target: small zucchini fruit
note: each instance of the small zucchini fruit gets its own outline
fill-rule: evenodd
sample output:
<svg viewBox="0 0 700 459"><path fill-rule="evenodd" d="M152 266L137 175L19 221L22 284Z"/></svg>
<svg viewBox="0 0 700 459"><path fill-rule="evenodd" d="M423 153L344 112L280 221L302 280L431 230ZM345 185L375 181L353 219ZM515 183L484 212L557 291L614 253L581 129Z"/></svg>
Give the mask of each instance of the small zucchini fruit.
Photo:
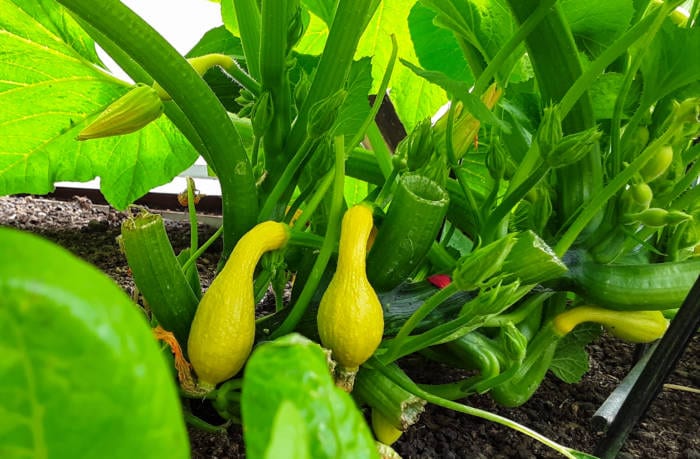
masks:
<svg viewBox="0 0 700 459"><path fill-rule="evenodd" d="M647 343L652 342L662 337L668 327L668 321L663 315L661 311L652 310L630 311L616 311L594 306L578 306L556 316L553 321L555 330L561 335L567 334L580 323L587 322L595 322L603 325L609 333L618 338L632 343Z"/></svg>
<svg viewBox="0 0 700 459"><path fill-rule="evenodd" d="M256 265L263 253L283 247L289 238L289 229L286 224L270 221L266 221L255 226L238 241L224 267L214 280L201 299L193 320L188 341L188 350L191 363L198 376L198 384L201 389L207 391L214 389L217 384L231 378L242 368L252 349L255 333L255 304L253 286L253 276Z"/></svg>
<svg viewBox="0 0 700 459"><path fill-rule="evenodd" d="M317 316L318 329L322 344L332 351L332 356L338 365L336 369L336 384L348 392L351 392L357 370L376 350L382 339L384 328L383 311L379 300L366 275L366 260L367 244L373 224L372 209L364 204L358 204L347 211L342 219L337 265L336 271L321 299Z"/></svg>

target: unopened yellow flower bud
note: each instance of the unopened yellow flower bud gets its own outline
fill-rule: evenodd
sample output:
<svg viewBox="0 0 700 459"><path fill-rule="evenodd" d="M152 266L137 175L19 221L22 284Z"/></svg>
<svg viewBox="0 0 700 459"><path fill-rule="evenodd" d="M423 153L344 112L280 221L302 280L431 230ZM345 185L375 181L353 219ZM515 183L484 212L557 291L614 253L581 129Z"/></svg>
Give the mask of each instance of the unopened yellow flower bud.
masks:
<svg viewBox="0 0 700 459"><path fill-rule="evenodd" d="M156 119L162 114L164 109L163 104L157 92L153 87L139 84L110 105L91 123L80 132L77 137L79 141L126 134L137 131Z"/></svg>

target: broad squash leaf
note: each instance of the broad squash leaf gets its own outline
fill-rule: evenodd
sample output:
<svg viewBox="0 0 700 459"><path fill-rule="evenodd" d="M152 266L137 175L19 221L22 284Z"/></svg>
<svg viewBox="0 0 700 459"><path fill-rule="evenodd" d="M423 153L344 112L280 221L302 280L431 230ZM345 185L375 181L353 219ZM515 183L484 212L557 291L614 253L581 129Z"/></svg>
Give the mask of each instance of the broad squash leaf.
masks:
<svg viewBox="0 0 700 459"><path fill-rule="evenodd" d="M440 72L451 78L462 82L470 86L474 83L474 78L454 34L443 28L433 25L437 14L418 1L412 8L408 18L410 32L415 52L421 67L427 70Z"/></svg>
<svg viewBox="0 0 700 459"><path fill-rule="evenodd" d="M93 39L81 28L72 16L68 13L64 7L60 5L54 0L35 0L31 1L17 0L12 0L13 3L33 18L54 35L61 38L62 41L67 44L81 56L91 62L102 65L95 48Z"/></svg>
<svg viewBox="0 0 700 459"><path fill-rule="evenodd" d="M349 395L336 387L329 372L326 356L319 345L296 333L261 345L254 351L245 369L243 383L241 407L245 428L244 435L247 456L253 459L269 457L268 445L274 445L282 433L276 432L274 428L277 416L295 417L305 424L305 435L299 431L295 441L308 441L307 449L296 444L296 450L316 459L349 457L366 458L377 458L378 454L369 428ZM291 404L294 410L284 406Z"/></svg>
<svg viewBox="0 0 700 459"><path fill-rule="evenodd" d="M505 0L483 0L479 1L461 0L421 0L422 3L436 13L435 24L453 32L456 36L466 41L480 54L484 61L488 63L515 32L518 27ZM522 46L512 54L497 73L501 81L509 80L513 82L527 80L532 76L532 72L526 59L522 58L525 48Z"/></svg>
<svg viewBox="0 0 700 459"><path fill-rule="evenodd" d="M574 330L565 336L558 344L550 369L558 378L567 383L577 383L589 369L588 354L585 347L600 335L601 327L597 324L587 323L579 326Z"/></svg>
<svg viewBox="0 0 700 459"><path fill-rule="evenodd" d="M579 48L585 50L589 56L595 57L627 29L634 13L633 3L628 0L590 0L586 1L572 0L560 0L559 5L570 27Z"/></svg>
<svg viewBox="0 0 700 459"><path fill-rule="evenodd" d="M168 368L144 316L117 285L100 271L61 248L36 236L0 227L0 257L13 262L0 264L0 417L0 457L20 459L59 458L185 458L189 457L188 441L172 373Z"/></svg>
<svg viewBox="0 0 700 459"><path fill-rule="evenodd" d="M700 59L689 58L689 54L700 48L700 28L679 28L669 21L667 21L644 53L640 70L643 76L643 85L641 106L646 108L662 98L688 85L697 83L700 72Z"/></svg>
<svg viewBox="0 0 700 459"><path fill-rule="evenodd" d="M415 63L418 59L414 50L408 23L408 16L416 1L384 0L379 4L359 43L354 58L370 57L372 66L372 86L369 92L375 94L388 64L392 49L391 38L392 33L396 37L399 56ZM419 120L432 116L448 100L442 89L419 77L409 70L400 66L395 66L389 86L391 99L399 117L407 131L411 130ZM313 55L321 53L328 35L328 24L312 12L309 26L304 36L295 48L300 53Z"/></svg>
<svg viewBox="0 0 700 459"><path fill-rule="evenodd" d="M0 195L21 192L43 194L51 191L56 181L86 181L100 175L103 194L113 206L122 209L154 187L166 183L194 162L198 154L164 116L139 131L125 136L79 142L75 140L77 133L112 102L128 91L127 84L102 71L44 25L10 0L0 0L0 76L0 150Z"/></svg>

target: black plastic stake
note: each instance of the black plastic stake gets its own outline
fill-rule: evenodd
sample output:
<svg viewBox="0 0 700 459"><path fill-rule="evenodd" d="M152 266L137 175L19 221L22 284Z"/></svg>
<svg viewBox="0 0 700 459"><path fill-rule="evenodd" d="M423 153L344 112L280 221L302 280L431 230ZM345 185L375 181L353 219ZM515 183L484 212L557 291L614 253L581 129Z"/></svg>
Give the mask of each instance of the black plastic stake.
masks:
<svg viewBox="0 0 700 459"><path fill-rule="evenodd" d="M647 410L650 404L662 388L664 383L680 358L693 335L700 325L700 277L698 277L667 331L652 354L636 380L611 423L604 438L598 444L594 454L603 459L612 459L616 457L630 432Z"/></svg>
<svg viewBox="0 0 700 459"><path fill-rule="evenodd" d="M642 371L648 363L649 359L658 345L658 341L650 347L646 346L647 350L638 360L624 379L618 385L594 414L591 422L594 428L599 431L606 431L618 415L622 405L633 389Z"/></svg>

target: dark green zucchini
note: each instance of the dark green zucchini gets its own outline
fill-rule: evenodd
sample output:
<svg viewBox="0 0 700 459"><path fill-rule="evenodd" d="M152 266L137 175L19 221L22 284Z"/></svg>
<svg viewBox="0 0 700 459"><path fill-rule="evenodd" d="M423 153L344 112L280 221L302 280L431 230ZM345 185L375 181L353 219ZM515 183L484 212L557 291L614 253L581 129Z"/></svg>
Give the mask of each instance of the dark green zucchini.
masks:
<svg viewBox="0 0 700 459"><path fill-rule="evenodd" d="M571 285L571 289L586 300L601 306L617 310L661 310L679 308L694 283L700 274L700 258L686 261L648 264L599 264L586 260L576 261L569 265Z"/></svg>

